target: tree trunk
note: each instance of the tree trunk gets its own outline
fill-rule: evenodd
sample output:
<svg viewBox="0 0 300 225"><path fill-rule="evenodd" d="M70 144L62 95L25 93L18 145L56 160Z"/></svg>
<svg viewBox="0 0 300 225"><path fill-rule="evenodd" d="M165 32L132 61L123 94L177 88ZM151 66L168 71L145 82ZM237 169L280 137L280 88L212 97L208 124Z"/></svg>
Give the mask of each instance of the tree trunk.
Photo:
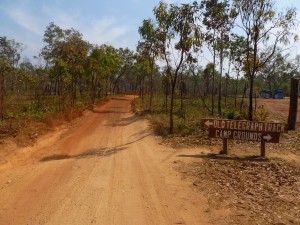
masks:
<svg viewBox="0 0 300 225"><path fill-rule="evenodd" d="M154 70L154 59L152 59L151 66L150 82L150 99L149 106L149 110L152 111L153 97L153 87L154 89L153 85L154 86L153 82Z"/></svg>
<svg viewBox="0 0 300 225"><path fill-rule="evenodd" d="M227 102L228 88L228 79L229 79L227 75L226 74L225 85L225 92L224 96L225 94L224 98L224 102L225 106L227 106Z"/></svg>
<svg viewBox="0 0 300 225"><path fill-rule="evenodd" d="M222 114L221 101L222 89L221 91L222 87L222 82L223 66L223 32L221 32L221 41L220 58L220 76L219 80L218 95L218 112L220 116Z"/></svg>
<svg viewBox="0 0 300 225"><path fill-rule="evenodd" d="M141 86L141 95L142 101L144 104L144 76L142 77Z"/></svg>
<svg viewBox="0 0 300 225"><path fill-rule="evenodd" d="M108 94L108 88L109 82L108 81L108 77L106 77L105 80L105 95L107 98Z"/></svg>
<svg viewBox="0 0 300 225"><path fill-rule="evenodd" d="M173 120L174 103L174 96L176 81L176 80L175 78L173 82L172 80L171 95L170 110L170 123L169 134L172 134L173 132L174 127Z"/></svg>
<svg viewBox="0 0 300 225"><path fill-rule="evenodd" d="M165 112L168 112L168 98L169 88L169 84L166 77L165 77L163 81L163 85L165 97L165 106L164 104L165 108Z"/></svg>
<svg viewBox="0 0 300 225"><path fill-rule="evenodd" d="M73 105L74 107L76 105L77 97L77 79L78 78L74 77L74 82L73 86L74 84L73 90L73 94L72 98L73 100L72 99Z"/></svg>
<svg viewBox="0 0 300 225"><path fill-rule="evenodd" d="M244 103L244 101L246 94L248 83L246 80L245 84L242 98L240 105L240 111L241 113Z"/></svg>
<svg viewBox="0 0 300 225"><path fill-rule="evenodd" d="M238 87L239 75L240 71L238 68L236 81L235 90L235 108L237 105L237 93Z"/></svg>
<svg viewBox="0 0 300 225"><path fill-rule="evenodd" d="M140 83L139 88L139 96L141 99L142 95L142 79L140 76L139 83Z"/></svg>
<svg viewBox="0 0 300 225"><path fill-rule="evenodd" d="M4 93L5 95L4 88L4 75L2 74L0 74L0 117L3 122L4 118Z"/></svg>
<svg viewBox="0 0 300 225"><path fill-rule="evenodd" d="M96 91L96 85L95 85L97 78L96 78L94 73L92 73L91 88L91 94L90 92L92 102L93 104L95 103Z"/></svg>
<svg viewBox="0 0 300 225"><path fill-rule="evenodd" d="M165 93L165 112L168 112L168 93Z"/></svg>
<svg viewBox="0 0 300 225"><path fill-rule="evenodd" d="M181 72L181 76L180 81L181 79L180 84L180 109L182 112L183 108L183 97L185 89L185 85L183 81L182 73Z"/></svg>
<svg viewBox="0 0 300 225"><path fill-rule="evenodd" d="M214 95L215 89L214 91L215 87L215 69L216 59L215 48L213 51L213 65L214 65L213 69L212 84L212 91L211 102L212 100L211 104L212 102L211 109L211 114L214 115Z"/></svg>
<svg viewBox="0 0 300 225"><path fill-rule="evenodd" d="M292 78L291 81L291 87L290 100L290 104L288 122L288 130L295 130L296 128L297 113L298 105L298 87L299 79Z"/></svg>
<svg viewBox="0 0 300 225"><path fill-rule="evenodd" d="M251 75L250 79L250 83L249 98L249 120L252 121L253 119L253 95L254 79L254 75Z"/></svg>

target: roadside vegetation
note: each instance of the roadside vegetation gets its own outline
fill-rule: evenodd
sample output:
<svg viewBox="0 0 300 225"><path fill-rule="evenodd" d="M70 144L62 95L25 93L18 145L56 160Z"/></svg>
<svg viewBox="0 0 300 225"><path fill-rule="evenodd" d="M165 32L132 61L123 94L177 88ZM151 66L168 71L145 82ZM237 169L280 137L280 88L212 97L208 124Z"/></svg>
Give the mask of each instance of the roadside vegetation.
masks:
<svg viewBox="0 0 300 225"><path fill-rule="evenodd" d="M268 111L267 105L258 104L262 89L268 89L265 98L275 98L278 90L282 91L282 97L290 96L290 78L300 78L300 55L290 54L298 40L296 10L293 6L278 12L275 0L202 0L187 4L170 4L162 0L153 10L153 16L142 21L138 30L140 39L135 50L127 48L116 48L108 44L96 45L85 41L81 32L72 28L63 29L52 22L46 27L43 40L44 45L35 58L35 64L26 58L22 58L23 44L4 36L0 36L0 150L5 138L14 138L19 146L31 145L38 136L54 129L58 125L82 116L83 111L116 94L132 94L138 97L132 102L134 111L148 117L152 122L155 132L164 137L164 143L177 147L189 145L202 146L194 155L179 155L174 163L183 176L193 179L193 187L205 194L213 210L224 209L233 211L233 216L227 224L299 224L300 201L299 196L299 184L300 128L283 135L279 144L268 144L272 158L256 158L260 143L256 142L233 140L228 141L230 155L220 155L221 140L209 139L201 126L201 119L206 117L234 119L244 119L252 121L265 121L277 119L279 111ZM184 158L197 158L197 163L184 162ZM280 115L281 118L287 119L286 115Z"/></svg>
<svg viewBox="0 0 300 225"><path fill-rule="evenodd" d="M70 112L80 108L84 108L110 95L120 93L134 93L139 95L138 106L142 111L155 115L161 133L165 135L177 132L184 134L197 132L202 117L223 117L233 119L265 120L268 114L256 104L256 98L264 87L270 89L270 97L275 97L275 90L282 89L286 96L290 92L290 78L299 76L300 56L290 55L289 51L298 39L296 34L297 20L294 6L277 12L275 1L219 0L209 1L203 0L189 4L171 4L161 1L153 10L153 16L142 21L138 31L141 38L135 51L128 48L116 48L108 44L95 45L84 40L81 32L72 28L63 29L52 22L46 27L44 34L44 47L36 54L35 63L26 58L22 58L23 44L4 36L0 36L0 132L3 137L6 133L14 135L22 125L15 125L19 119L40 118L55 113ZM208 61L205 66L202 61Z"/></svg>
<svg viewBox="0 0 300 225"><path fill-rule="evenodd" d="M196 97L191 95L183 98L176 96L174 99L174 127L173 134L182 136L195 135L203 133L201 122L202 118L208 118L212 117L211 113L206 109L207 105L203 101L200 96ZM149 97L148 95L141 98L136 98L133 107L135 112L144 116L151 120L154 130L158 135L167 136L169 135L169 113L166 107L165 99L160 95L154 95L151 110L149 108ZM240 104L242 97L238 97L237 100L231 97L226 99L226 105L224 101L222 101L221 105L223 109L221 114L215 115L215 117L238 120L247 118L248 112L246 108L240 109L234 105L236 100ZM254 111L254 119L258 121L264 121L268 120L269 113L265 108L258 104Z"/></svg>

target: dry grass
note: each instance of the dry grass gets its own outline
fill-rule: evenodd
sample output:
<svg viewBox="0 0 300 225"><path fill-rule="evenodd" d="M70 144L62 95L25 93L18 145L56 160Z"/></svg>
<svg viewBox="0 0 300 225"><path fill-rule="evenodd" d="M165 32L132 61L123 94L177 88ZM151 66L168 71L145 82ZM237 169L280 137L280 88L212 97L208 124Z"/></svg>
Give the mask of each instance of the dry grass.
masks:
<svg viewBox="0 0 300 225"><path fill-rule="evenodd" d="M34 144L37 138L49 132L53 131L55 127L59 126L65 123L68 123L79 117L83 115L84 108L80 108L78 109L72 109L66 110L62 112L56 113L50 113L46 114L40 118L34 117L29 117L23 118L13 122L14 124L10 127L14 127L16 133L16 137L15 137L17 145L23 147Z"/></svg>
<svg viewBox="0 0 300 225"><path fill-rule="evenodd" d="M53 131L55 127L59 126L66 123L69 123L75 119L82 116L84 111L87 107L83 106L79 108L70 108L60 112L45 113L42 116L26 115L19 117L7 119L1 124L0 129L0 139L11 138L9 137L14 137L14 140L18 146L23 147L28 146L34 144L37 138L49 132Z"/></svg>

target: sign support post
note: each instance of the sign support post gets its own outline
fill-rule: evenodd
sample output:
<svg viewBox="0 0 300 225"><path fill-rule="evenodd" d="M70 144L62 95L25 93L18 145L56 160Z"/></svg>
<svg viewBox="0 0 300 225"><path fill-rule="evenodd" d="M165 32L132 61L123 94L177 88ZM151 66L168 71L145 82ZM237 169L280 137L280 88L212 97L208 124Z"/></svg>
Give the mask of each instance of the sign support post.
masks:
<svg viewBox="0 0 300 225"><path fill-rule="evenodd" d="M267 142L263 141L261 143L261 157L265 158L266 156L266 152L265 143Z"/></svg>
<svg viewBox="0 0 300 225"><path fill-rule="evenodd" d="M223 140L223 148L222 152L223 154L227 154L228 152L228 140L229 139L225 138Z"/></svg>
<svg viewBox="0 0 300 225"><path fill-rule="evenodd" d="M298 105L298 89L299 79L293 78L291 80L291 87L290 100L290 104L288 122L288 129L291 130L295 130L296 128L297 113Z"/></svg>

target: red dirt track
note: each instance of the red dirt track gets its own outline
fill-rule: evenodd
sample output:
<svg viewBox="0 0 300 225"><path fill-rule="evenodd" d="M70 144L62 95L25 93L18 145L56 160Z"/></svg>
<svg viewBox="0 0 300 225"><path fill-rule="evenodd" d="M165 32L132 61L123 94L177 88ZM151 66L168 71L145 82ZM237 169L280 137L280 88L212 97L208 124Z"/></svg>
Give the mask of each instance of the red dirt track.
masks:
<svg viewBox="0 0 300 225"><path fill-rule="evenodd" d="M163 146L159 144L159 139L153 136L146 121L138 117L131 112L131 102L135 96L124 96L115 98L87 113L77 125L64 131L58 131L44 138L35 146L19 150L16 154L7 159L7 163L0 166L0 224L7 225L30 224L57 225L108 224L113 225L154 224L207 224L208 214L204 215L204 208L205 200L191 190L187 184L180 179L170 165L174 156L174 150Z"/></svg>

